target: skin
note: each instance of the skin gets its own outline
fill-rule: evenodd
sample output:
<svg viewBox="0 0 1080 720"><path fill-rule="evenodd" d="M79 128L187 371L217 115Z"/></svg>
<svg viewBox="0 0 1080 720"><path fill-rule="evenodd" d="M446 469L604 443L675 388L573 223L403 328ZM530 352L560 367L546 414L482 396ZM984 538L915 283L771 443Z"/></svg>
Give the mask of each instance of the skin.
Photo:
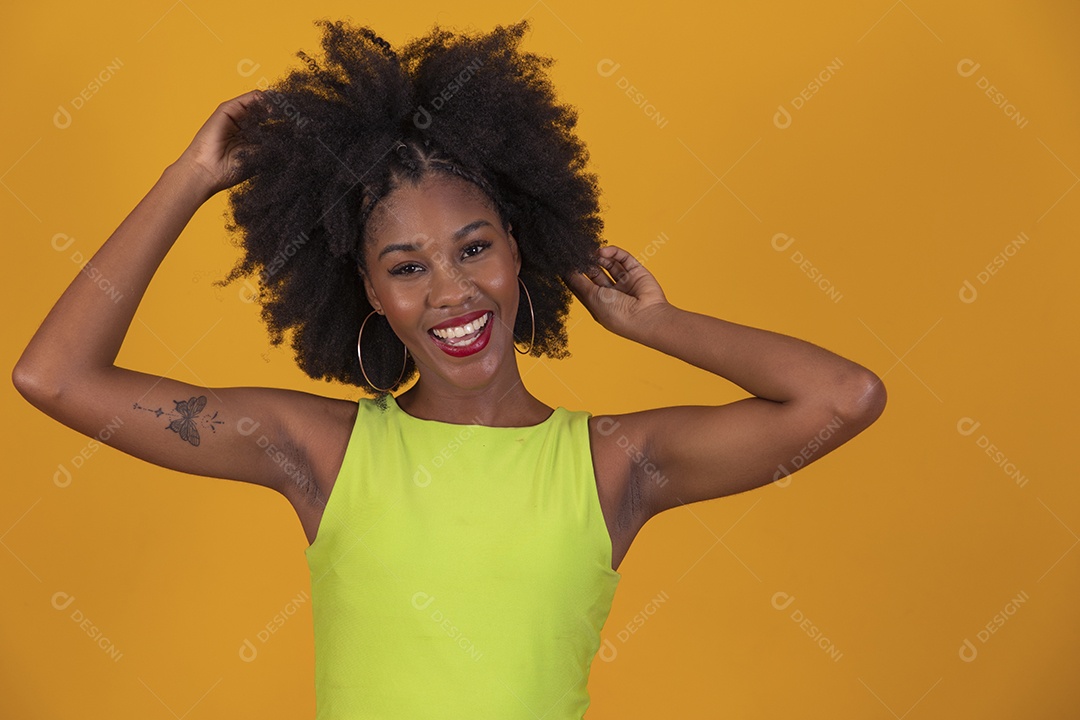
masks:
<svg viewBox="0 0 1080 720"><path fill-rule="evenodd" d="M356 417L356 402L279 388L217 388L191 384L116 366L116 357L139 303L158 266L196 210L214 194L244 179L237 174L235 122L259 96L253 91L220 104L179 159L172 164L87 264L97 274L79 273L48 314L12 371L13 384L30 403L65 425L134 456L181 472L259 484L277 490L294 506L308 541L314 541ZM598 495L611 540L611 565L617 569L639 529L654 515L680 505L726 496L768 484L798 465L803 468L857 435L881 414L887 397L879 378L865 368L811 343L678 308L669 303L656 279L621 247L601 248L589 273L563 278L594 320L608 331L725 378L747 391L751 396L729 404L668 407L591 417L588 428ZM396 190L380 202L380 216L366 246L365 293L406 345L420 368L420 380L397 398L404 412L423 419L502 426L535 425L548 417L553 409L527 392L518 372L511 329L519 301L520 252L511 229L506 233L489 201L464 180L434 176ZM470 357L454 358L437 349L426 333L431 326L481 307L497 313L488 347ZM481 217L492 224L455 243L453 231ZM377 256L388 244L416 241L416 250ZM125 292L118 299L103 292L93 278L102 276ZM389 270L409 264L409 275L391 275ZM469 248L480 239L491 244L482 250Z"/></svg>
<svg viewBox="0 0 1080 720"><path fill-rule="evenodd" d="M511 232L502 231L503 223L489 201L469 182L437 173L398 189L382 201L381 213L370 221L378 228L366 247L365 291L374 309L385 316L416 362L421 376L411 388L395 397L400 407L414 417L460 424L473 423L502 427L535 425L544 421L554 410L533 396L521 382L511 333L521 297L517 277L521 267L520 252ZM603 442L594 416L589 423L598 495L612 543L612 565L617 568L646 517L632 512L629 503L630 458L612 442ZM481 352L462 358L451 357L435 346L426 330L447 320L482 308L494 311L491 341ZM478 219L489 224L455 241L454 232ZM382 253L384 247L411 243L417 250ZM346 439L351 428L328 428L329 436ZM306 513L309 524L317 526L318 507L309 508Z"/></svg>
<svg viewBox="0 0 1080 720"><path fill-rule="evenodd" d="M427 175L419 184L402 186L381 201L371 221L378 229L366 243L364 284L367 296L376 311L386 316L396 335L404 342L418 367L420 378L413 387L397 396L400 407L414 416L454 423L473 423L497 426L524 426L542 422L553 410L530 394L521 383L511 331L521 295L517 277L521 267L520 253L511 232L504 232L502 220L478 190L465 180L440 174ZM491 340L481 352L461 359L449 356L433 343L426 331L433 326L476 310L494 311ZM452 233L476 220L489 223L454 241ZM379 257L384 247L413 243L417 251L395 250Z"/></svg>

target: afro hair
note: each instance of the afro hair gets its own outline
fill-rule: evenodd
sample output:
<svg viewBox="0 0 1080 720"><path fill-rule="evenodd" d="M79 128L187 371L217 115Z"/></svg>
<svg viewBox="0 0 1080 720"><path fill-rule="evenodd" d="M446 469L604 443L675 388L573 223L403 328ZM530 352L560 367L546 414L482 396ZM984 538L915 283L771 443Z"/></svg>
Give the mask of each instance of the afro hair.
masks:
<svg viewBox="0 0 1080 720"><path fill-rule="evenodd" d="M297 51L304 65L263 90L268 103L255 103L239 124L240 176L247 179L229 189L227 227L244 254L221 284L256 275L257 298L274 347L281 344L288 330L299 368L312 378L340 381L380 395L405 385L418 372L410 354L402 373L403 345L382 316L364 326L363 371L354 348L362 321L373 311L363 287L365 229L375 205L397 187L432 173L447 173L479 186L498 212L505 230L512 225L522 260L521 277L529 292L535 318L534 357L568 358L565 322L573 296L563 278L588 268L602 243L597 177L585 169L589 152L573 132L578 118L574 107L558 103L545 70L554 60L517 49L529 20L494 28L489 34L455 34L436 26L425 36L411 41L397 52L369 27L355 27L344 21L317 20L325 57L319 60ZM528 303L519 303L513 336L524 343L534 331Z"/></svg>

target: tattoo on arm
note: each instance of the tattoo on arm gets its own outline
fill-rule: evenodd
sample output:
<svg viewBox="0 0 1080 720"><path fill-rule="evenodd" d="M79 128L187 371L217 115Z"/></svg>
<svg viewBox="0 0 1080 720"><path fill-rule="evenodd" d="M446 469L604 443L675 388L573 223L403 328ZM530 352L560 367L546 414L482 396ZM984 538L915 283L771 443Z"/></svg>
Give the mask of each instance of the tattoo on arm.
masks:
<svg viewBox="0 0 1080 720"><path fill-rule="evenodd" d="M187 400L174 401L175 409L167 411L162 408L153 409L142 406L135 402L132 409L150 411L158 417L165 415L171 419L166 429L177 433L183 441L187 442L194 446L199 446L201 441L198 426L202 425L204 429L208 428L212 432L216 432L216 426L225 422L217 419L218 415L217 410L211 415L201 414L206 405L207 399L205 395L197 397L192 397Z"/></svg>

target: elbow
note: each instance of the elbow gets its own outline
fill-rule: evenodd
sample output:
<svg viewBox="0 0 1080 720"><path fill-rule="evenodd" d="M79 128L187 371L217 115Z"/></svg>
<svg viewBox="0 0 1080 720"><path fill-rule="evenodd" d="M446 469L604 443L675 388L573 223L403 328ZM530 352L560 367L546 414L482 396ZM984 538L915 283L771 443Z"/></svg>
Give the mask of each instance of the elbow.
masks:
<svg viewBox="0 0 1080 720"><path fill-rule="evenodd" d="M38 377L27 364L24 359L20 359L13 368L11 375L11 381L16 390L25 398L31 393L35 391L35 388L39 383Z"/></svg>
<svg viewBox="0 0 1080 720"><path fill-rule="evenodd" d="M845 391L840 394L841 399L838 405L837 415L842 417L847 421L867 427L878 419L883 412L887 401L887 392L882 380L875 374L868 370L864 370L846 386Z"/></svg>
<svg viewBox="0 0 1080 720"><path fill-rule="evenodd" d="M12 383L18 393L32 405L40 409L55 403L61 393L61 388L60 384L49 379L47 375L37 370L24 357L13 368L11 376Z"/></svg>

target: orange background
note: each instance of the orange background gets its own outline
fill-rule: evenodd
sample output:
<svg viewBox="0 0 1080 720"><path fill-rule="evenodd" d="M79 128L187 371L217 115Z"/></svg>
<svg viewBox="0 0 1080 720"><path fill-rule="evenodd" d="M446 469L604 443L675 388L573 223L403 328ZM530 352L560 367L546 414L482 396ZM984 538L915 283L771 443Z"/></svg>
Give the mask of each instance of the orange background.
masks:
<svg viewBox="0 0 1080 720"><path fill-rule="evenodd" d="M574 2L366 4L222 3L22 3L4 8L1 34L8 53L0 176L5 235L3 366L8 369L77 270L74 252L89 258L182 150L216 105L298 65L296 50L319 53L316 17L352 17L397 45L440 24L461 30L533 18L524 49L556 57L551 73L563 101L574 104L604 190L606 240L639 255L677 306L812 341L874 370L888 385L889 407L871 429L785 483L669 511L647 523L620 568L623 577L592 674L590 718L1060 718L1078 713L1080 509L1072 459L1079 344L1076 329L1080 162L1080 7L1073 3L791 2L705 9L691 2L600 6ZM266 488L175 473L100 446L31 408L7 382L1 389L8 483L0 510L0 717L313 717L313 649L305 537L288 501ZM285 349L270 349L255 306L241 300L241 285L213 288L238 257L223 229L224 194L199 211L165 261L137 314L118 364L201 384L283 386L355 399L357 392L304 378ZM526 386L546 403L605 414L666 405L724 403L746 396L733 383L605 332L575 303L569 360L520 360ZM112 658L76 621L86 617L120 653ZM102 72L109 76L84 102L74 101ZM74 239L63 252L52 247L59 233ZM71 124L53 122L64 106Z"/></svg>

